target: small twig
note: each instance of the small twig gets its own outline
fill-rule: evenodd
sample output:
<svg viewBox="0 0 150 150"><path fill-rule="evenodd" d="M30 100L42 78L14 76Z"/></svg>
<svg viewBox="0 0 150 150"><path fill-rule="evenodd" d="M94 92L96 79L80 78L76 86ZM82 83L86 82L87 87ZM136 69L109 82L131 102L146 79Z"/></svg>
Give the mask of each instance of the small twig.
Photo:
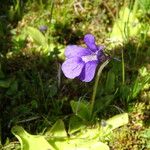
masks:
<svg viewBox="0 0 150 150"><path fill-rule="evenodd" d="M28 122L41 118L40 116L37 116L30 118L18 121L17 123L21 123Z"/></svg>
<svg viewBox="0 0 150 150"><path fill-rule="evenodd" d="M61 64L59 62L58 67L58 71L57 75L58 81L58 88L60 88L61 82Z"/></svg>
<svg viewBox="0 0 150 150"><path fill-rule="evenodd" d="M111 105L114 107L121 113L124 113L124 110L123 110L117 106L115 105Z"/></svg>
<svg viewBox="0 0 150 150"><path fill-rule="evenodd" d="M116 18L113 13L111 9L109 7L105 1L102 1L103 4L106 8L112 17L114 21Z"/></svg>
<svg viewBox="0 0 150 150"><path fill-rule="evenodd" d="M78 13L79 15L78 7L82 12L86 10L82 7L81 2L76 1L74 4L74 9L77 15Z"/></svg>

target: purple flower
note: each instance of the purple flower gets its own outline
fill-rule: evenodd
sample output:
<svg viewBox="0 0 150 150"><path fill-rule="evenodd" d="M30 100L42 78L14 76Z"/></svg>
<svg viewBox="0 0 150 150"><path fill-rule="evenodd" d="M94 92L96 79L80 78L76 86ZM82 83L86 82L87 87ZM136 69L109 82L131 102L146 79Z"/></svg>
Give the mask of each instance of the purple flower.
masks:
<svg viewBox="0 0 150 150"><path fill-rule="evenodd" d="M62 70L64 74L67 78L73 79L76 78L76 77L85 82L89 82L94 78L97 66L102 62L107 59L106 55L103 52L104 47L102 46L97 46L95 43L95 37L91 34L86 34L84 37L84 41L87 47L85 48L80 46L74 45L68 45L65 51L66 60L62 65Z"/></svg>
<svg viewBox="0 0 150 150"><path fill-rule="evenodd" d="M42 24L39 28L40 31L43 32L47 31L48 27L47 29L47 26L43 25Z"/></svg>

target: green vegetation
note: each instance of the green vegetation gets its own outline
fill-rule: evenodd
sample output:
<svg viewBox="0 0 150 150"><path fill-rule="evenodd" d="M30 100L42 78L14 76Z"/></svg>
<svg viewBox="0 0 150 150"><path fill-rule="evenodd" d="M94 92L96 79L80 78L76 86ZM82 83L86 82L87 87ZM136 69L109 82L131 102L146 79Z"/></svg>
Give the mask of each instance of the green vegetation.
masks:
<svg viewBox="0 0 150 150"><path fill-rule="evenodd" d="M108 1L102 0L87 0L83 1L69 0L17 0L9 1L1 0L0 5L0 86L0 149L7 150L23 148L23 150L54 149L59 150L81 148L79 149L105 150L109 149L116 150L149 150L150 144L150 65L150 0L122 0L118 1L112 0ZM88 33L94 34L97 44L105 46L105 52L113 58L103 70L97 84L96 92L93 99L92 114L91 113L91 97L93 90L94 80L88 84L77 79L72 80L65 78L61 70L61 64L65 60L64 53L66 46L71 44L78 45L83 45L83 36Z"/></svg>

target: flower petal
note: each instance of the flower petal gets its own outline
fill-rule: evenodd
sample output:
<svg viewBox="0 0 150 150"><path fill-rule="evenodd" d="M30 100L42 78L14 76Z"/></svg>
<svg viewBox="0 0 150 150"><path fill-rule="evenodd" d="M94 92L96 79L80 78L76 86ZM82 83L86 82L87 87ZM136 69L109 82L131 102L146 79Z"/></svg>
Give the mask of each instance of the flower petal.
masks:
<svg viewBox="0 0 150 150"><path fill-rule="evenodd" d="M91 62L87 62L84 67L79 77L79 79L85 82L89 82L94 78L97 65L98 65L98 61L89 61Z"/></svg>
<svg viewBox="0 0 150 150"><path fill-rule="evenodd" d="M95 53L97 53L97 56L105 55L104 54L103 48L99 46L99 50Z"/></svg>
<svg viewBox="0 0 150 150"><path fill-rule="evenodd" d="M71 45L67 46L67 47L65 51L65 55L67 58L78 57L85 56L86 55L90 55L92 52L88 49L80 46L74 45Z"/></svg>
<svg viewBox="0 0 150 150"><path fill-rule="evenodd" d="M100 45L97 46L97 47L99 51L102 51L106 48L104 46Z"/></svg>
<svg viewBox="0 0 150 150"><path fill-rule="evenodd" d="M91 34L86 34L84 37L84 41L88 48L94 52L96 52L98 49L97 45L95 43L95 37Z"/></svg>
<svg viewBox="0 0 150 150"><path fill-rule="evenodd" d="M84 66L85 63L83 62L81 58L77 57L75 57L73 58L67 59L62 65L62 70L63 72L66 77L72 79L80 75Z"/></svg>

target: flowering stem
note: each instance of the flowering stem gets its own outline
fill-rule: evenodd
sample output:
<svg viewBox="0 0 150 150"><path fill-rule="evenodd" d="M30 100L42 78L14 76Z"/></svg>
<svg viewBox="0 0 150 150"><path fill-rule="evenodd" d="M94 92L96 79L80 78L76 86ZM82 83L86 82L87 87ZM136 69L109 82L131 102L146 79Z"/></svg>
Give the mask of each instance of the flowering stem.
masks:
<svg viewBox="0 0 150 150"><path fill-rule="evenodd" d="M125 82L125 69L124 56L124 51L122 49L122 82L123 86Z"/></svg>
<svg viewBox="0 0 150 150"><path fill-rule="evenodd" d="M100 76L102 72L102 71L107 64L109 63L110 59L107 59L100 67L98 70L96 77L95 83L93 89L93 94L92 95L90 107L91 107L90 114L92 116L94 106L95 100L97 89L98 84Z"/></svg>

